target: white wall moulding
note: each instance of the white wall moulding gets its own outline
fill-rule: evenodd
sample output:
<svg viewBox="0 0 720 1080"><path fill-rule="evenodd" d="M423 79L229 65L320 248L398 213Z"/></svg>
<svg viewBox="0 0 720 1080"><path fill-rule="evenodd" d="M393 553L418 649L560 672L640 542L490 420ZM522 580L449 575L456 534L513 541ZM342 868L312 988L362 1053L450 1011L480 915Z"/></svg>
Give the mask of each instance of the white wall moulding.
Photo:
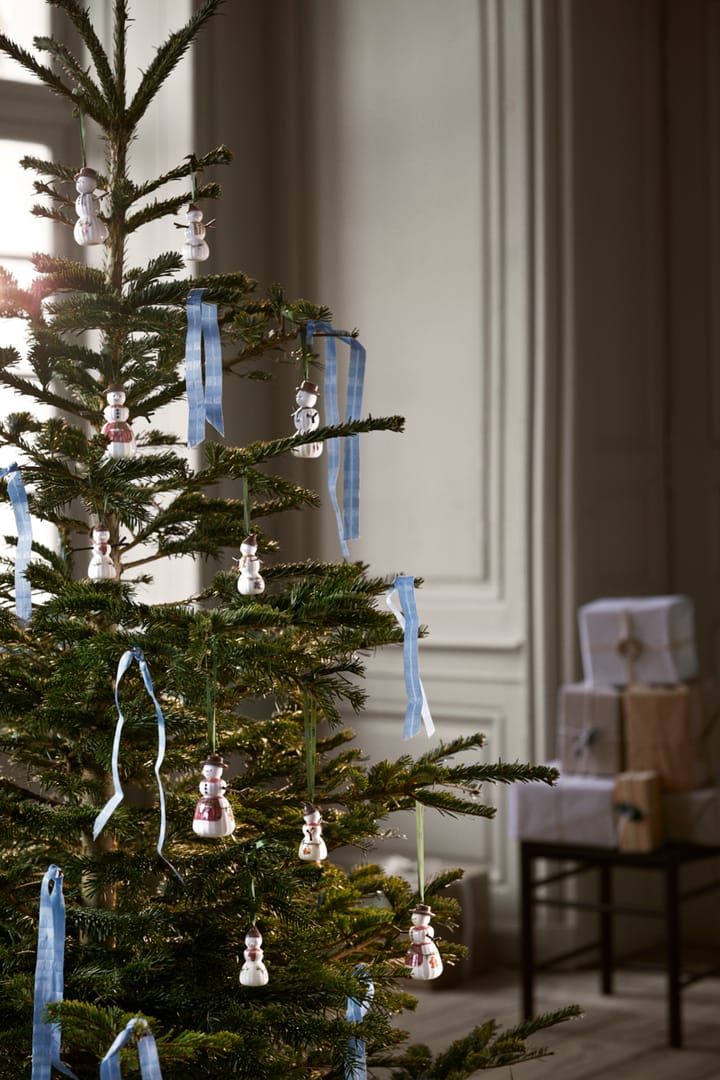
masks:
<svg viewBox="0 0 720 1080"><path fill-rule="evenodd" d="M535 482L557 466L552 451L535 456L546 430L545 368L536 367L543 333L536 282L546 277L546 264L538 262L537 161L541 161L546 128L536 99L555 74L542 68L544 18L534 0L392 0L309 0L301 6L280 0L228 7L207 46L212 70L197 69L214 106L205 130L240 148L247 137L241 102L260 95L262 115L247 118L263 184L232 170L220 178L240 209L232 241L251 273L256 257L268 281L279 280L332 308L337 327L359 327L368 355L364 410L372 414L402 413L408 419L405 436L362 437L361 539L351 546L351 556L369 563L373 572L415 574L426 581L417 598L419 616L431 634L421 645L420 668L441 737L484 729L493 755L533 760L532 681L531 617L544 626L546 608L555 598L533 590L532 575L547 559L530 555L535 544L547 544L550 507L533 504ZM377 757L390 730L401 729L405 706L401 650L389 650L369 662L369 713L359 720L362 746ZM502 821L482 823L482 853L471 830L453 828L454 841L469 860L489 859L495 892L514 897L514 853ZM325 509L311 518L302 554L336 560L340 552L320 469L302 475L321 492ZM289 408L280 400L273 421L286 428ZM240 229L245 206L252 207L253 222ZM231 77L239 92L230 99L224 88ZM422 753L419 739L399 751ZM245 433L256 417L239 417Z"/></svg>
<svg viewBox="0 0 720 1080"><path fill-rule="evenodd" d="M521 650L525 644L526 638L513 611L509 611L508 604L494 597L481 587L470 581L453 586L428 583L418 595L418 606L421 622L428 625L430 636L424 640L427 648L488 649L492 651Z"/></svg>

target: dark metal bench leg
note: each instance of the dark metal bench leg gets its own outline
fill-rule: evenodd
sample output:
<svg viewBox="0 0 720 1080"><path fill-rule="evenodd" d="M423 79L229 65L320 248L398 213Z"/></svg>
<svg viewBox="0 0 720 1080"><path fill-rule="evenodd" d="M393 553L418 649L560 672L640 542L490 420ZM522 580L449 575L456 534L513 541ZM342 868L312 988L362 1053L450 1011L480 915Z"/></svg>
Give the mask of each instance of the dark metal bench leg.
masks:
<svg viewBox="0 0 720 1080"><path fill-rule="evenodd" d="M671 863L666 866L665 885L666 942L666 954L668 989L668 1037L670 1047L682 1047L682 1024L680 994L681 954L679 899L678 894L678 867Z"/></svg>
<svg viewBox="0 0 720 1080"><path fill-rule="evenodd" d="M612 867L604 865L599 868L600 876L600 900L602 907L600 914L600 943L601 993L608 995L613 993L614 947L613 939L612 888Z"/></svg>
<svg viewBox="0 0 720 1080"><path fill-rule="evenodd" d="M525 844L521 844L521 964L522 986L522 1019L533 1016L534 1006L533 984L534 978L534 921L533 898L533 858Z"/></svg>

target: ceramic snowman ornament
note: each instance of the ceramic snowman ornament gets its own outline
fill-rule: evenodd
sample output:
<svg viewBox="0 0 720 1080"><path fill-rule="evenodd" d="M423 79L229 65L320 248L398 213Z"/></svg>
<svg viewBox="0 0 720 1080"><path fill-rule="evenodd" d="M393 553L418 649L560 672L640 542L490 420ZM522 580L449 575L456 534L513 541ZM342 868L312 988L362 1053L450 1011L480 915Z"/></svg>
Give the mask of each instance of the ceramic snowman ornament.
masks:
<svg viewBox="0 0 720 1080"><path fill-rule="evenodd" d="M74 239L80 246L89 246L103 244L107 238L108 233L105 225L99 217L99 198L94 194L98 180L96 171L90 168L82 168L75 177L76 188L78 195L75 204L75 210L78 215L78 219L74 227Z"/></svg>
<svg viewBox="0 0 720 1080"><path fill-rule="evenodd" d="M110 532L104 524L99 524L92 529L92 555L88 570L88 579L93 580L109 580L114 579L116 575L115 566L111 555Z"/></svg>
<svg viewBox="0 0 720 1080"><path fill-rule="evenodd" d="M196 805L193 822L193 830L197 835L205 837L221 837L231 835L236 827L232 808L225 795L227 784L222 777L223 769L227 767L221 755L214 753L209 755L203 765L202 771L203 779L198 786L202 796Z"/></svg>
<svg viewBox="0 0 720 1080"><path fill-rule="evenodd" d="M294 424L297 434L305 435L317 429L320 423L319 412L315 407L318 396L318 385L306 380L297 388L295 399L298 407L292 414ZM322 454L322 442L315 442L301 445L292 449L292 453L296 456L311 458L316 458Z"/></svg>
<svg viewBox="0 0 720 1080"><path fill-rule="evenodd" d="M265 583L260 573L261 560L257 556L257 538L255 534L251 534L242 543L240 548L241 554L239 561L240 574L237 583L238 592L242 595L249 596L263 594L265 587Z"/></svg>
<svg viewBox="0 0 720 1080"><path fill-rule="evenodd" d="M418 980L431 980L441 976L443 969L443 964L437 947L434 942L434 931L430 923L432 912L429 906L422 904L418 904L411 916L412 925L409 931L410 943L405 959L405 967L409 969L411 977Z"/></svg>
<svg viewBox="0 0 720 1080"><path fill-rule="evenodd" d="M307 802L303 808L304 821L303 830L303 838L299 847L299 858L304 861L320 862L326 859L328 854L327 847L322 836L322 823L320 811L314 804Z"/></svg>
<svg viewBox="0 0 720 1080"><path fill-rule="evenodd" d="M245 938L244 962L241 969L239 979L241 986L265 986L269 980L268 972L263 961L262 936L256 926L252 926L248 931Z"/></svg>
<svg viewBox="0 0 720 1080"><path fill-rule="evenodd" d="M128 423L129 411L125 404L126 394L122 386L114 384L107 388L106 393L107 406L102 413L106 421L101 433L108 437L108 447L106 451L106 456L116 458L121 457L134 456L136 448L132 431Z"/></svg>
<svg viewBox="0 0 720 1080"><path fill-rule="evenodd" d="M193 203L189 203L185 212L187 223L185 227L185 235L183 249L183 256L184 260L203 261L208 259L210 252L205 238L206 234L206 227L203 223L203 212Z"/></svg>

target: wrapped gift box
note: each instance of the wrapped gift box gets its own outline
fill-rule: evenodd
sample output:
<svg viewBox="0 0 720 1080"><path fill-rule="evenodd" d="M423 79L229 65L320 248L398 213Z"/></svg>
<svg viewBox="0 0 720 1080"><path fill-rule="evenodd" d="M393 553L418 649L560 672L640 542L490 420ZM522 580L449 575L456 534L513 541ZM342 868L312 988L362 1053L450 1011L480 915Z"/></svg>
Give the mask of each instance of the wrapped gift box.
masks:
<svg viewBox="0 0 720 1080"><path fill-rule="evenodd" d="M616 777L614 787L614 811L616 818L617 846L620 850L640 852L656 850L664 841L661 788L657 773L649 771L643 772L623 772Z"/></svg>
<svg viewBox="0 0 720 1080"><path fill-rule="evenodd" d="M664 794L663 809L667 840L674 843L688 843L720 848L720 787L716 786L693 791Z"/></svg>
<svg viewBox="0 0 720 1080"><path fill-rule="evenodd" d="M673 684L696 676L698 670L695 644L693 607L690 598L681 596L600 599L579 608L580 641L585 681L598 684L624 686L633 683Z"/></svg>
<svg viewBox="0 0 720 1080"><path fill-rule="evenodd" d="M617 844L613 812L614 778L571 775L562 775L556 785L552 786L537 782L512 784L509 789L509 831L511 836L525 840L540 840L614 848ZM552 762L553 767L559 767L559 762Z"/></svg>
<svg viewBox="0 0 720 1080"><path fill-rule="evenodd" d="M622 695L616 688L595 686L585 683L565 684L560 688L558 702L558 749L563 773L585 773L601 775L613 775L623 770Z"/></svg>
<svg viewBox="0 0 720 1080"><path fill-rule="evenodd" d="M716 691L714 681L707 679L671 687L632 686L624 693L625 731L625 761L629 770L654 770L659 774L663 789L670 791L685 791L708 786L713 782L717 719Z"/></svg>

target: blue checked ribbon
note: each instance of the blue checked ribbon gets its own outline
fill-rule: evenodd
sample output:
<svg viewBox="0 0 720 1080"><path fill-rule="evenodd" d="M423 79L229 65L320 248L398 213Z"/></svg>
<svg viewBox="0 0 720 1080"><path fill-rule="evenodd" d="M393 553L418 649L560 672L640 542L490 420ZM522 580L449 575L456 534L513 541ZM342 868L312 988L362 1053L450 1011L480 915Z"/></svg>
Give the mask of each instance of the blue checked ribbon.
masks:
<svg viewBox="0 0 720 1080"><path fill-rule="evenodd" d="M119 1052L128 1042L135 1033L136 1044L142 1080L162 1080L157 1047L155 1040L146 1021L139 1016L129 1021L125 1028L118 1035L101 1062L100 1069L100 1080L121 1080L121 1073ZM141 1028L139 1032L135 1031L136 1027Z"/></svg>
<svg viewBox="0 0 720 1080"><path fill-rule="evenodd" d="M31 618L31 593L30 584L25 574L30 560L32 543L31 526L27 495L18 465L14 463L0 471L0 478L7 476L7 490L15 516L17 532L17 545L15 563L16 618L27 621Z"/></svg>
<svg viewBox="0 0 720 1080"><path fill-rule="evenodd" d="M343 440L336 438L327 440L328 476L328 488L337 523L342 552L346 558L350 555L346 540L355 540L360 536L359 513L360 460L359 436L355 434ZM319 331L327 335L325 339L325 365L324 388L326 421L328 425L339 424L337 360L337 339L349 345L350 355L346 396L346 420L350 421L360 419L366 360L366 350L358 340L349 335L338 333L329 323L321 321L310 321L305 326L307 345L311 346L313 335ZM341 445L344 441L345 446L343 468L343 508L341 513L337 496L337 487L341 455Z"/></svg>
<svg viewBox="0 0 720 1080"><path fill-rule="evenodd" d="M347 998L346 1022L355 1023L363 1021L370 1008L374 994L374 986L367 967L361 964L356 966L354 972L367 988L363 999ZM367 1073L365 1040L353 1037L348 1040L344 1068L345 1080L366 1080Z"/></svg>
<svg viewBox="0 0 720 1080"><path fill-rule="evenodd" d="M41 885L36 969L35 976L32 1048L32 1065L31 1080L50 1080L53 1067L66 1076L77 1080L74 1073L61 1063L60 1056L61 1031L59 1022L50 1022L45 1017L46 1005L63 1000L64 979L65 906L62 888L63 874L58 866L51 864L44 876Z"/></svg>
<svg viewBox="0 0 720 1080"><path fill-rule="evenodd" d="M419 733L422 719L428 736L432 736L435 730L429 707L419 672L418 649L419 619L415 601L414 578L410 576L397 576L392 586L386 594L386 603L395 616L404 633L404 673L408 702L406 712L403 737L408 740ZM392 596L396 589L401 606L400 610L393 602Z"/></svg>
<svg viewBox="0 0 720 1080"><path fill-rule="evenodd" d="M203 441L206 419L220 434L224 435L222 404L222 356L216 304L202 301L202 296L206 289L191 289L187 304L187 330L185 351L186 371L186 383L189 411L188 434L188 444L192 449ZM205 348L205 378L203 387L202 356L203 341Z"/></svg>
<svg viewBox="0 0 720 1080"><path fill-rule="evenodd" d="M93 839L97 838L117 807L123 800L124 794L120 780L118 763L122 729L125 721L120 707L118 693L121 679L134 660L137 660L146 690L155 707L158 727L158 747L154 770L157 779L160 807L160 827L157 844L157 853L182 883L180 875L162 853L166 830L166 806L160 771L166 748L166 738L164 717L159 703L155 695L149 669L142 650L136 646L123 654L118 664L115 686L115 700L118 716L113 744L111 763L114 793L97 816L94 824Z"/></svg>

